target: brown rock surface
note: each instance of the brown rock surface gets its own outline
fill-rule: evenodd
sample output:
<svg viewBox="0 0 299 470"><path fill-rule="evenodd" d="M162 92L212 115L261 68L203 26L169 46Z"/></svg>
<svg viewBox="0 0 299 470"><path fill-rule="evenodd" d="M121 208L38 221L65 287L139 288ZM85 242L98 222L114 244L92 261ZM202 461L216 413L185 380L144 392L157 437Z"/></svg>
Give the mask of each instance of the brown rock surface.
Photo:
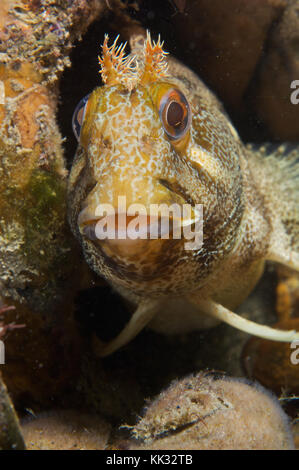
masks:
<svg viewBox="0 0 299 470"><path fill-rule="evenodd" d="M56 2L52 0L30 1L5 0L0 2L0 221L0 308L3 303L16 306L15 310L6 313L5 322L24 323L25 327L5 337L6 364L3 369L3 375L14 398L29 394L30 398L48 401L51 395L59 392L76 368L70 366L70 358L77 346L77 336L72 319L74 298L79 288L85 268L70 232L66 217L66 170L61 137L56 120L58 97L57 80L64 68L70 64L69 57L73 42L81 36L91 21L105 9L106 4L100 0L84 1L79 0Z"/></svg>
<svg viewBox="0 0 299 470"><path fill-rule="evenodd" d="M244 95L252 79L263 52L263 47L273 23L278 20L286 4L284 0L236 0L225 1L221 0L199 0L195 2L190 1L186 3L184 15L176 15L174 22L176 26L176 35L181 47L185 47L185 57L194 69L217 93L224 102L235 110L242 108Z"/></svg>
<svg viewBox="0 0 299 470"><path fill-rule="evenodd" d="M257 82L252 91L252 99L254 102L254 107L259 118L264 121L274 139L299 141L299 104L293 104L290 99L292 91L291 84L294 80L299 80L299 0L291 0L288 7L285 11L282 18L273 29L269 37L267 44L267 49L259 71L257 74Z"/></svg>

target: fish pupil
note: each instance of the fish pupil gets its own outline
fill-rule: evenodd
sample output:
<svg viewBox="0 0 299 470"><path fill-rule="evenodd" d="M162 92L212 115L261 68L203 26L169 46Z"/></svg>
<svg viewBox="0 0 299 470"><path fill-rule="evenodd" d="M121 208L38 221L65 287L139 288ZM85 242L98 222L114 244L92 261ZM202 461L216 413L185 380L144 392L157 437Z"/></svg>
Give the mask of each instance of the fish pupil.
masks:
<svg viewBox="0 0 299 470"><path fill-rule="evenodd" d="M179 127L182 123L184 112L183 108L182 107L178 102L174 101L172 101L169 105L167 111L167 124L173 127Z"/></svg>

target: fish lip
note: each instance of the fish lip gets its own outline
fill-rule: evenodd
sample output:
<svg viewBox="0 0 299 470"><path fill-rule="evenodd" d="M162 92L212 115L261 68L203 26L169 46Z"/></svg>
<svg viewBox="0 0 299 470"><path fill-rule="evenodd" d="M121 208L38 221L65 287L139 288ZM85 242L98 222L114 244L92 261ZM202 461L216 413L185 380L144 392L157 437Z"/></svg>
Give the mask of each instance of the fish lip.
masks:
<svg viewBox="0 0 299 470"><path fill-rule="evenodd" d="M104 241L123 240L132 240L130 241L146 239L150 240L171 238L174 232L174 228L180 230L191 226L201 219L201 214L198 213L195 207L191 206L194 217L184 219L176 217L154 216L142 216L138 215L130 216L127 212L119 213L117 211L111 216L93 216L87 207L79 213L78 220L78 225L81 235L86 236L92 240ZM113 232L112 230L109 235L109 231L105 232L109 236L103 238L97 234L97 223L107 217L117 217L117 222L120 217L128 217L132 220L136 218L145 217L143 229L139 228L138 232L139 236L136 237L136 232L128 227L130 221L125 223L123 227L118 227L114 220ZM182 235L180 238L184 238Z"/></svg>

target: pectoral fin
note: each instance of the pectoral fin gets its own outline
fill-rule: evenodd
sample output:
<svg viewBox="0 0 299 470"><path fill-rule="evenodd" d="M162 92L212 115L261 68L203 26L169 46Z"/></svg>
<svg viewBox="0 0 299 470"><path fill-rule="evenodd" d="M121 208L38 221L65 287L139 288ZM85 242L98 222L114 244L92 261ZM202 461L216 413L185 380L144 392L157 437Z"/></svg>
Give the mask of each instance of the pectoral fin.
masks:
<svg viewBox="0 0 299 470"><path fill-rule="evenodd" d="M282 144L275 148L271 145L267 144L263 145L258 151L254 151L248 160L252 172L257 185L261 193L264 197L264 206L272 228L269 240L268 252L265 257L268 260L278 262L295 270L299 271L299 206L298 202L299 198L299 147L297 143L292 144Z"/></svg>
<svg viewBox="0 0 299 470"><path fill-rule="evenodd" d="M256 323L234 313L220 304L218 304L212 301L204 299L199 299L195 294L189 299L199 308L200 312L214 317L236 328L249 334L270 340L284 342L292 342L299 339L299 333L295 330L285 330L275 329L268 326Z"/></svg>
<svg viewBox="0 0 299 470"><path fill-rule="evenodd" d="M158 313L159 309L160 302L153 300L146 300L141 302L133 314L131 318L119 335L114 338L114 339L107 343L103 343L98 340L97 341L96 349L99 356L103 357L111 354L129 342L138 335L138 334L150 321L154 316Z"/></svg>

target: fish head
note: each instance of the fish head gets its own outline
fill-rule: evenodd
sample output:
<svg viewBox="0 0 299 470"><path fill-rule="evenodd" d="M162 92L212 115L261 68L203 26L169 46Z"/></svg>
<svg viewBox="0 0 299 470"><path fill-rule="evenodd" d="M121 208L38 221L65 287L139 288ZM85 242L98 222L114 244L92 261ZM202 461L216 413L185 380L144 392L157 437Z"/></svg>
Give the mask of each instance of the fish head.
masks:
<svg viewBox="0 0 299 470"><path fill-rule="evenodd" d="M80 102L74 114L73 127L79 143L69 182L69 202L71 226L81 242L86 258L95 271L113 282L134 290L141 295L145 292L159 295L171 292L179 293L194 288L204 281L223 257L226 245L219 233L219 225L225 225L224 219L229 211L218 206L218 199L222 200L224 205L233 205L230 191L234 184L231 180L226 186L221 183L232 164L238 169L238 157L221 151L222 142L213 123L208 127L209 111L202 102L199 112L197 98L193 96L182 82L168 74L165 53L160 42L154 43L148 34L144 47L143 61L133 56L124 57L124 45L117 46L116 41L109 48L106 36L100 61L103 84ZM217 250L220 245L222 250L217 258ZM223 162L222 153L226 154Z"/></svg>

